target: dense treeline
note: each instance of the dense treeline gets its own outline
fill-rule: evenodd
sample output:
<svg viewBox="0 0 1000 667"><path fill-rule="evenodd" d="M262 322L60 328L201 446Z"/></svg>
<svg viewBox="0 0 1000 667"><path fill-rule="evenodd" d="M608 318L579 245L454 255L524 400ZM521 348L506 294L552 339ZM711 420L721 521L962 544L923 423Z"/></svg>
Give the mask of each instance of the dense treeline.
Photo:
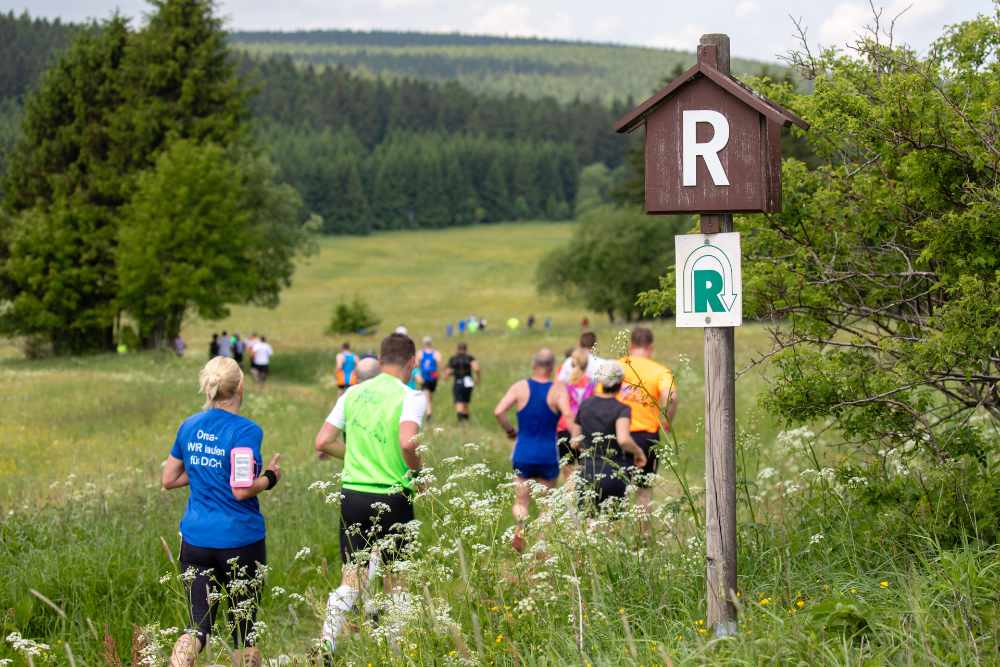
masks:
<svg viewBox="0 0 1000 667"><path fill-rule="evenodd" d="M586 44L586 42L571 42L560 40L530 37L504 37L455 33L437 33L398 31L311 30L306 31L238 31L230 34L230 39L236 43L285 43L291 41L307 44L326 45L334 44L360 46L404 47L411 46L504 46L514 45L545 46L575 44Z"/></svg>
<svg viewBox="0 0 1000 667"><path fill-rule="evenodd" d="M29 87L52 62L54 53L65 48L80 30L78 26L64 24L57 19L52 21L30 17L26 12L18 16L12 10L6 14L0 13L0 98L23 96Z"/></svg>
<svg viewBox="0 0 1000 667"><path fill-rule="evenodd" d="M576 195L579 170L573 149L569 144L504 140L477 135L395 131L370 152L350 128L314 130L271 125L263 132L282 177L300 192L307 208L322 218L322 230L329 233L366 233L377 230L431 228L520 219L565 219L571 216Z"/></svg>
<svg viewBox="0 0 1000 667"><path fill-rule="evenodd" d="M596 100L560 104L552 99L531 99L520 95L496 96L475 95L455 82L440 84L410 79L388 81L367 79L342 68L299 67L289 58L258 59L243 54L239 69L256 85L257 93L250 103L255 115L284 125L336 130L349 126L365 146L372 149L394 131L462 133L529 142L556 142L573 144L579 164L602 162L613 168L622 162L627 141L612 131L613 121L630 107L631 101L626 100L610 108Z"/></svg>
<svg viewBox="0 0 1000 667"><path fill-rule="evenodd" d="M187 312L214 319L225 315L231 303L273 305L292 274L294 254L305 239L300 223L300 199L291 187L274 183L274 169L250 142L248 92L237 75L212 0L159 0L145 27L136 31L118 15L96 29L82 31L26 96L19 130L3 181L4 196L0 210L0 333L48 344L57 354L107 350L123 338L122 319L133 322L144 345L162 345L176 336Z"/></svg>

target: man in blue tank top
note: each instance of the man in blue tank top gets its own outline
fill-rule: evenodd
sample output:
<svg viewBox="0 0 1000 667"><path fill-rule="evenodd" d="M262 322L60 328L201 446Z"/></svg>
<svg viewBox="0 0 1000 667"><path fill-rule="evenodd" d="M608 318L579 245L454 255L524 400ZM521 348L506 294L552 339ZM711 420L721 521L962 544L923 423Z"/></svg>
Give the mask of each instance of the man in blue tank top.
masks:
<svg viewBox="0 0 1000 667"><path fill-rule="evenodd" d="M422 389L426 398L427 408L425 419L429 420L432 416L432 398L437 386L442 359L441 353L434 348L431 336L425 336L423 340L423 345L419 357L419 372L422 382Z"/></svg>
<svg viewBox="0 0 1000 667"><path fill-rule="evenodd" d="M552 489L559 475L559 457L557 445L557 427L561 416L566 416L573 436L578 435L578 427L574 424L567 394L563 385L552 381L555 359L551 351L544 348L533 356L531 377L514 383L494 409L495 417L510 439L515 441L512 457L515 479L515 500L512 512L517 523L512 543L514 549L521 553L525 546L523 534L524 524L529 515L532 487L536 484ZM509 421L507 413L515 405L517 409L517 430Z"/></svg>
<svg viewBox="0 0 1000 667"><path fill-rule="evenodd" d="M349 341L342 344L341 350L336 356L336 379L339 392L338 396L344 393L350 387L356 384L355 371L357 364L357 357L351 350Z"/></svg>

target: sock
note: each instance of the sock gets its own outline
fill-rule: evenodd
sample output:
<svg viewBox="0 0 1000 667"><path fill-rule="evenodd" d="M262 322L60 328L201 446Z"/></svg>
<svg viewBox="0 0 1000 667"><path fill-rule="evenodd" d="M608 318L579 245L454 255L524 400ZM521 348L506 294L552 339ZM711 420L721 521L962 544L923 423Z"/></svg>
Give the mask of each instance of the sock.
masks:
<svg viewBox="0 0 1000 667"><path fill-rule="evenodd" d="M322 640L331 644L331 648L335 646L337 637L346 619L346 613L352 609L361 592L347 585L342 585L329 595L326 614L322 630Z"/></svg>

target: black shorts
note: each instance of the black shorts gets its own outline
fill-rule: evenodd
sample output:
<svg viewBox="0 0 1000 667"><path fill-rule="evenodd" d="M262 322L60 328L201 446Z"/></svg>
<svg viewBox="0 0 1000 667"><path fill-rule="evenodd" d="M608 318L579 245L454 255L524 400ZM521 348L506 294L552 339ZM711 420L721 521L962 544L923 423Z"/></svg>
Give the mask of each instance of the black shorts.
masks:
<svg viewBox="0 0 1000 667"><path fill-rule="evenodd" d="M647 460L646 464L643 469L644 475L638 477L635 482L638 487L643 488L647 488L651 486L651 480L646 477L656 474L658 469L658 459L655 447L658 443L659 436L659 432L651 432L638 431L631 432L631 436L636 443L643 451L646 456ZM628 458L631 464L632 457L629 454Z"/></svg>
<svg viewBox="0 0 1000 667"><path fill-rule="evenodd" d="M467 404L471 402L471 398L473 391L473 387L467 387L461 382L459 381L454 384L453 391L453 399L454 403L463 403Z"/></svg>
<svg viewBox="0 0 1000 667"><path fill-rule="evenodd" d="M600 465L588 458L581 472L581 480L577 488L580 510L592 515L608 502L619 502L626 497L628 482L623 470L613 467Z"/></svg>
<svg viewBox="0 0 1000 667"><path fill-rule="evenodd" d="M265 364L261 364L251 363L251 369L258 371L259 376L264 377L268 376L269 365Z"/></svg>
<svg viewBox="0 0 1000 667"><path fill-rule="evenodd" d="M558 453L561 465L576 465L579 461L579 451L571 446L571 433L568 431L560 431L557 433Z"/></svg>
<svg viewBox="0 0 1000 667"><path fill-rule="evenodd" d="M355 553L359 553L358 558L366 562L367 558L360 555L374 548L379 548L382 562L391 562L403 557L405 549L410 541L402 526L415 519L412 499L405 493L381 494L367 493L343 488L342 493L340 528L340 553L343 564L356 564Z"/></svg>
<svg viewBox="0 0 1000 667"><path fill-rule="evenodd" d="M217 592L220 586L225 588L229 596L227 610L234 646L239 647L253 643L255 618L260 599L261 587L231 586L234 578L253 580L257 573L258 565L266 565L266 542L262 540L252 544L236 548L219 549L198 547L183 541L180 553L182 571L195 570L194 579L188 582L189 606L191 625L206 642L214 627L219 600L210 593ZM234 614L234 609L242 603L245 607L245 613ZM245 573L237 574L237 568L246 568Z"/></svg>
<svg viewBox="0 0 1000 667"><path fill-rule="evenodd" d="M424 380L422 383L422 389L432 393L436 392L438 381L435 377L435 379Z"/></svg>

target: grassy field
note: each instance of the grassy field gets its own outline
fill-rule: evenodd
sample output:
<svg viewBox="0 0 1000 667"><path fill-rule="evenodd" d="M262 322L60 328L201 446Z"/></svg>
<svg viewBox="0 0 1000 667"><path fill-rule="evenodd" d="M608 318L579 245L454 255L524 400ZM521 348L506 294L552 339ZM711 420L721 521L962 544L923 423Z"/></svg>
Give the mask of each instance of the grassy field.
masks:
<svg viewBox="0 0 1000 667"><path fill-rule="evenodd" d="M573 307L536 296L532 278L537 257L569 236L569 225L524 224L322 240L318 253L304 261L278 309L236 308L225 322L190 322L183 333L190 350L185 358L153 353L35 361L18 359L9 343L0 362L0 641L0 660L28 661L13 635L48 644L33 663L104 665L111 650L129 663L133 626L142 626L163 645L145 664L159 664L185 618L185 601L176 571L177 527L187 493L159 490L159 470L180 420L200 408L196 377L214 330L265 333L276 349L268 386L249 386L243 412L263 425L265 453L282 452L286 477L279 488L263 497L270 565L261 617L267 626L261 645L276 664L306 664L304 655L319 631L321 606L340 577L337 550L336 465L314 461L311 440L336 397L330 381L338 339L322 335L335 301L360 294L382 317L381 333L403 323L415 337L432 334L447 354L456 341L443 339L445 323L473 313L490 321L487 331L466 338L484 368L484 381L475 391L472 423L460 428L451 416L447 390L435 397L435 420L426 431L427 459L437 479L417 502L421 550L410 571L413 608L384 615L378 626L359 620L359 631L337 649L341 665L468 665L834 664L995 664L996 614L985 630L959 615L957 599L974 620L996 605L996 552L968 551L915 563L890 542L834 516L850 514L832 481L810 471L811 460L843 457L806 431L783 432L756 404L766 379L750 373L739 380L740 546L741 634L730 641L710 642L704 626L704 555L699 524L702 477L702 331L674 329L670 322L654 323L658 359L674 368L681 386L674 474L662 469L652 533L644 536L633 513L581 528L560 492L544 500L548 510L531 528L534 551L520 558L509 547L509 445L493 422L490 410L508 384L527 372L530 354L543 345L560 352L574 343L584 314L595 325L604 354L620 327ZM763 329L749 325L737 331L738 367L768 345ZM502 329L503 320L530 315L554 320L553 332ZM376 348L376 336L351 338L356 349ZM213 644L205 657L223 662L223 646Z"/></svg>

